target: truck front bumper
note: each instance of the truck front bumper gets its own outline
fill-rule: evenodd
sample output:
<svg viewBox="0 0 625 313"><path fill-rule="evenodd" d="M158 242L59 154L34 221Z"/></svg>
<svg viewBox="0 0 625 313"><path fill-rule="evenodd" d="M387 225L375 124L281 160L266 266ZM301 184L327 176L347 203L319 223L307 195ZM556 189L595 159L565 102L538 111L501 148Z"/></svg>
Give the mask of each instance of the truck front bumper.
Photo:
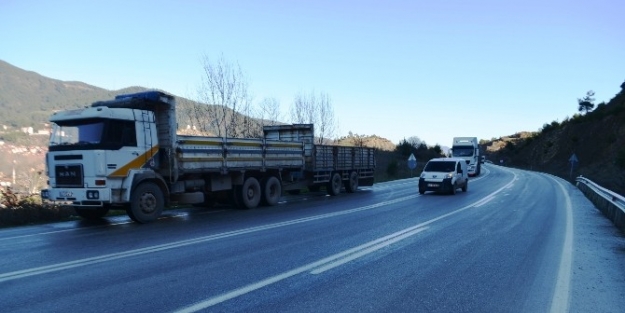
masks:
<svg viewBox="0 0 625 313"><path fill-rule="evenodd" d="M60 202L69 203L74 206L87 207L101 207L111 202L111 197L109 189L105 189L91 188L87 189L83 188L50 188L48 189L41 190L41 196L43 201L50 202Z"/></svg>

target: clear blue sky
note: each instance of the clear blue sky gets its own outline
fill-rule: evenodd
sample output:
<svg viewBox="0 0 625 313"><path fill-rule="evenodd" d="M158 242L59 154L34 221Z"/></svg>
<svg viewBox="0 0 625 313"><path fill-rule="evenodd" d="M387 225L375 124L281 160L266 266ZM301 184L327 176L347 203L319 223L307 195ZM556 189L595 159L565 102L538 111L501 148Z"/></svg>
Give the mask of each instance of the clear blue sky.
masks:
<svg viewBox="0 0 625 313"><path fill-rule="evenodd" d="M625 2L618 0L526 0L334 1L326 0L304 1L186 1L72 1L0 0L0 59L19 67L56 79L78 81L113 90L136 85L162 89L176 95L194 98L201 81L202 55L216 58L222 55L229 62L239 64L250 80L250 89L257 102L268 96L278 99L288 122L288 111L295 93L324 92L330 95L339 124L339 135L352 133L381 136L396 143L405 137L418 136L429 144L451 145L453 136L475 136L481 139L504 136L520 131L535 131L545 124L577 113L577 100L592 88L596 93L596 103L609 101L619 90L625 78Z"/></svg>

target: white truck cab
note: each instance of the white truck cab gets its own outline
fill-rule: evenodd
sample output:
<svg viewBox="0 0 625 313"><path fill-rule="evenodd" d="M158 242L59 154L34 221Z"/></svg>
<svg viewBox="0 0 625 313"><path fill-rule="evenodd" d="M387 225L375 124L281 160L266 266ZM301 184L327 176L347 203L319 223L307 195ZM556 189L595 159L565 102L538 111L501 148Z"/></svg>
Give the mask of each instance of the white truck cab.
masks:
<svg viewBox="0 0 625 313"><path fill-rule="evenodd" d="M475 176L479 176L481 173L481 153L480 151L477 137L453 137L453 144L451 149L452 157L464 159L468 166L468 174L470 177Z"/></svg>
<svg viewBox="0 0 625 313"><path fill-rule="evenodd" d="M455 194L457 189L461 188L463 192L466 192L468 187L468 175L467 164L465 160L460 158L436 158L430 160L425 166L423 171L420 176L418 188L420 194L424 194L427 191L434 191Z"/></svg>

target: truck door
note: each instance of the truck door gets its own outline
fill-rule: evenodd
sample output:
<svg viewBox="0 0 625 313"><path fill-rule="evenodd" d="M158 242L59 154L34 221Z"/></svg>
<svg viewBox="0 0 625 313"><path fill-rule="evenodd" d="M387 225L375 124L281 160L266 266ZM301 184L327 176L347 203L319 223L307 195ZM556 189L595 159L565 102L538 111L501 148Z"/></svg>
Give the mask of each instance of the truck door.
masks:
<svg viewBox="0 0 625 313"><path fill-rule="evenodd" d="M106 165L109 170L112 170L110 176L117 177L126 177L129 170L143 167L147 163L152 160L152 153L151 147L147 147L144 138L138 138L137 133L137 126L141 127L142 122L115 120L110 120L109 129L106 136L106 140L111 149L107 151Z"/></svg>

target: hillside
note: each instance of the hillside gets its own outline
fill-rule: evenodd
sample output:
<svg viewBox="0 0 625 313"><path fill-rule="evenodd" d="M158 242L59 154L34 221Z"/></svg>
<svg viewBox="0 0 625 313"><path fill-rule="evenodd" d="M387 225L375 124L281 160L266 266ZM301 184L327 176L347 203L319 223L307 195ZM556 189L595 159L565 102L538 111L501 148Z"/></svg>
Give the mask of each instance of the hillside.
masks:
<svg viewBox="0 0 625 313"><path fill-rule="evenodd" d="M78 108L90 103L97 99L108 99L117 94L145 90L145 88L133 87L112 91L79 82L58 80L46 77L31 71L26 71L0 60L0 125L5 125L11 127L32 127L37 129L47 121L52 112L63 109Z"/></svg>
<svg viewBox="0 0 625 313"><path fill-rule="evenodd" d="M580 175L584 176L609 189L625 196L625 88L625 82L620 92L606 104L599 104L595 110L584 115L578 114L566 119L560 123L556 121L544 125L540 132L532 133L520 133L485 143L482 147L488 159L496 163L503 161L503 165L546 172L571 180ZM579 161L571 173L571 164L569 160L574 153Z"/></svg>

